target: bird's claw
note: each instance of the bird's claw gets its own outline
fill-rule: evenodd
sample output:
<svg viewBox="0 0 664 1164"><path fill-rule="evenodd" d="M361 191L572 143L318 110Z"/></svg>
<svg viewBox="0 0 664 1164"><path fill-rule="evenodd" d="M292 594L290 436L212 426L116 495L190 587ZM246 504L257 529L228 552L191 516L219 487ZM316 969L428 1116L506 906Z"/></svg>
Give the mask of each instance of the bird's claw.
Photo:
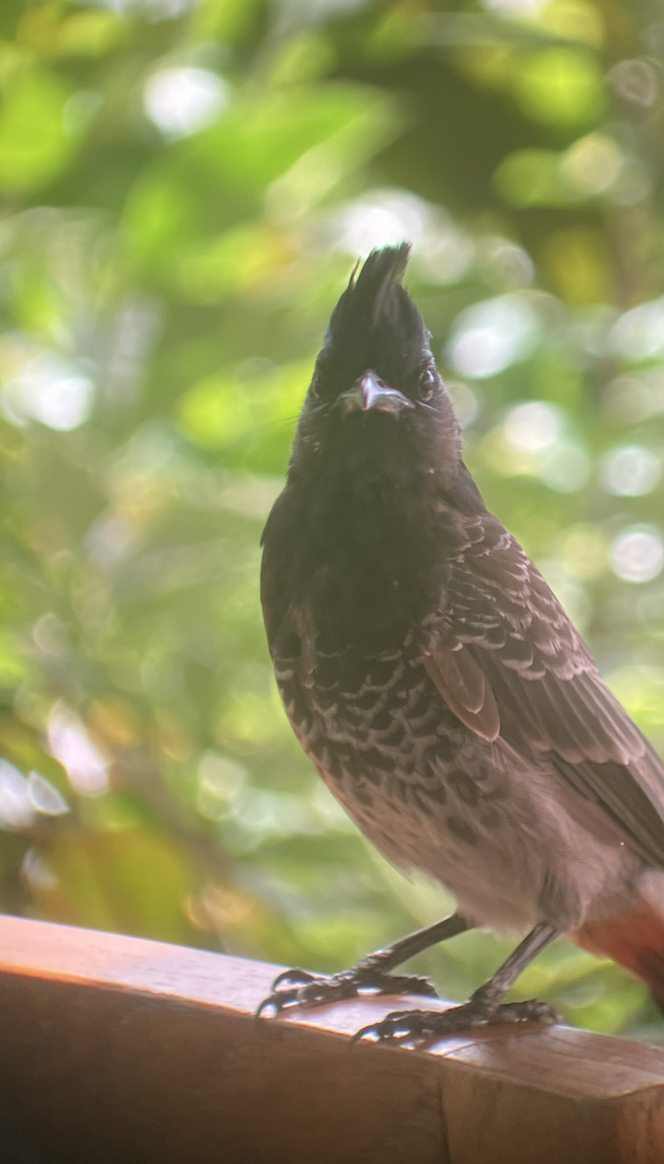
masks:
<svg viewBox="0 0 664 1164"><path fill-rule="evenodd" d="M534 999L504 1004L496 1008L489 1008L471 999L468 1003L443 1011L432 1011L411 1010L390 1012L383 1020L360 1029L353 1038L353 1043L364 1040L408 1047L417 1049L456 1033L484 1026L532 1021L547 1025L561 1022L562 1018L552 1006Z"/></svg>
<svg viewBox="0 0 664 1164"><path fill-rule="evenodd" d="M273 982L270 995L262 1001L256 1012L258 1017L270 1008L277 1015L292 1009L308 1009L354 998L364 994L419 994L431 997L438 997L435 987L427 978L416 976L392 976L375 968L359 966L330 976L315 975L299 969L282 972Z"/></svg>
<svg viewBox="0 0 664 1164"><path fill-rule="evenodd" d="M298 986L309 984L315 981L320 977L299 969L292 969L281 972L274 980L271 987L271 991L274 992L283 988L288 989Z"/></svg>

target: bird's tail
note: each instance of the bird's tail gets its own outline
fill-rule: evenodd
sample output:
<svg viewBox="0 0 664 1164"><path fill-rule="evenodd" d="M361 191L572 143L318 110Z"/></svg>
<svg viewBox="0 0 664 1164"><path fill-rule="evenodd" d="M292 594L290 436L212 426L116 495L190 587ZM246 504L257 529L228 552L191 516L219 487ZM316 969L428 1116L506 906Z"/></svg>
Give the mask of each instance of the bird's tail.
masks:
<svg viewBox="0 0 664 1164"><path fill-rule="evenodd" d="M597 923L587 924L572 936L576 944L598 956L610 958L641 978L648 986L660 1010L664 1013L664 909L644 896L633 909Z"/></svg>

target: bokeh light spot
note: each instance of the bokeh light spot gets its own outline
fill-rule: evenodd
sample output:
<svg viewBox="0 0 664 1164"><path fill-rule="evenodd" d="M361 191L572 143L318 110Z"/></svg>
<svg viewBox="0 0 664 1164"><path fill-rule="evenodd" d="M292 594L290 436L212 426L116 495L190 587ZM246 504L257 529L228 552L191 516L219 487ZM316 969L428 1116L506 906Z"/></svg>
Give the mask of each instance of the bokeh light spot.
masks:
<svg viewBox="0 0 664 1164"><path fill-rule="evenodd" d="M341 229L340 246L348 253L365 257L376 247L396 244L407 239L416 247L422 238L430 217L430 211L426 202L409 192L396 190L376 190L347 205L341 216Z"/></svg>
<svg viewBox="0 0 664 1164"><path fill-rule="evenodd" d="M659 575L664 564L664 548L660 534L654 527L644 526L626 527L614 540L611 546L610 557L612 570L619 577L632 583L643 583L651 580Z"/></svg>
<svg viewBox="0 0 664 1164"><path fill-rule="evenodd" d="M445 387L452 401L455 414L462 428L468 427L476 419L479 409L479 401L475 392L467 385L460 381L445 381Z"/></svg>
<svg viewBox="0 0 664 1164"><path fill-rule="evenodd" d="M657 99L659 87L657 74L651 63L645 60L635 59L627 59L618 62L608 73L608 79L617 94L625 100L631 103L646 107L652 106Z"/></svg>
<svg viewBox="0 0 664 1164"><path fill-rule="evenodd" d="M615 323L612 330L612 340L615 351L628 360L641 361L664 353L664 296L656 300L642 304L624 313Z"/></svg>
<svg viewBox="0 0 664 1164"><path fill-rule="evenodd" d="M561 559L567 572L571 577L583 581L592 581L601 576L606 571L608 564L608 544L607 539L601 527L592 523L578 523L569 527L559 540L558 545Z"/></svg>
<svg viewBox="0 0 664 1164"><path fill-rule="evenodd" d="M20 829L27 828L33 823L33 808L31 804L28 789L28 783L20 771L6 760L0 760L0 829Z"/></svg>
<svg viewBox="0 0 664 1164"><path fill-rule="evenodd" d="M50 751L66 770L70 782L75 791L85 796L94 797L104 795L108 790L109 784L106 760L89 738L83 725L76 715L61 701L54 705L48 718L47 734Z"/></svg>
<svg viewBox="0 0 664 1164"><path fill-rule="evenodd" d="M526 18L537 16L547 5L550 0L483 0L483 7L489 11L510 18Z"/></svg>
<svg viewBox="0 0 664 1164"><path fill-rule="evenodd" d="M574 493L583 487L589 480L591 473L591 462L584 450L575 444L561 442L553 445L550 449L545 450L540 469L538 474L543 483L556 492L565 493Z"/></svg>
<svg viewBox="0 0 664 1164"><path fill-rule="evenodd" d="M627 376L621 376L609 382L604 391L602 403L605 411L611 419L620 423L632 424L640 422L657 413L664 413L664 374L658 370L651 374L638 374Z"/></svg>
<svg viewBox="0 0 664 1164"><path fill-rule="evenodd" d="M525 452L533 453L538 452L552 445L559 437L562 426L562 415L559 409L548 403L539 400L518 405L511 410L505 421L505 433L509 442L516 448Z"/></svg>
<svg viewBox="0 0 664 1164"><path fill-rule="evenodd" d="M33 770L29 774L27 782L28 794L31 806L35 811L48 816L60 816L69 812L69 807L65 799L56 787L39 773Z"/></svg>
<svg viewBox="0 0 664 1164"><path fill-rule="evenodd" d="M655 489L660 480L662 471L660 459L651 451L640 446L623 446L609 451L604 457L601 468L601 479L603 487L607 492L620 496L642 496Z"/></svg>
<svg viewBox="0 0 664 1164"><path fill-rule="evenodd" d="M539 329L537 317L529 303L520 297L507 295L494 299L482 301L463 311L455 321L448 347L448 356L454 367L464 376L480 379L495 375L514 363L530 355L536 344Z"/></svg>
<svg viewBox="0 0 664 1164"><path fill-rule="evenodd" d="M208 70L190 67L161 69L153 75L146 84L144 92L144 107L149 118L164 135L177 138L191 135L213 123L228 105L230 98L230 89L222 79Z"/></svg>
<svg viewBox="0 0 664 1164"><path fill-rule="evenodd" d="M624 159L621 149L613 139L604 134L593 133L575 142L562 157L560 165L561 176L579 196L590 196L600 194L609 189L618 178L622 170Z"/></svg>
<svg viewBox="0 0 664 1164"><path fill-rule="evenodd" d="M547 124L565 126L586 125L600 116L604 104L602 75L595 61L589 54L566 48L549 48L533 54L530 60L516 75L515 88L517 99L524 112L537 121Z"/></svg>
<svg viewBox="0 0 664 1164"><path fill-rule="evenodd" d="M89 418L94 400L94 385L90 377L82 373L76 365L54 355L42 354L28 360L17 377L6 383L2 399L2 411L9 420L16 424L24 424L32 418L56 431L70 431L79 427Z"/></svg>

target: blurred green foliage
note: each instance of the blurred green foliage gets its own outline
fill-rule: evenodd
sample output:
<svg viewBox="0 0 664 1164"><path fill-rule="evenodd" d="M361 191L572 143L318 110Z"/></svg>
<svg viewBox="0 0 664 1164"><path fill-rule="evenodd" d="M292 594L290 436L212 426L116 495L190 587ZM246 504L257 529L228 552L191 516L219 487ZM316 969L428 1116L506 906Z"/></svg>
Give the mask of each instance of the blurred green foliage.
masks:
<svg viewBox="0 0 664 1164"><path fill-rule="evenodd" d="M0 12L0 440L3 471L1 621L0 901L5 910L326 969L347 966L362 953L442 915L447 905L439 889L406 881L368 848L318 781L295 742L276 697L260 619L257 586L260 528L282 481L296 417L325 322L357 254L406 236L416 243L409 279L464 424L468 459L492 508L523 542L585 633L616 692L655 742L664 747L664 593L661 470L664 451L664 339L661 92L664 24L617 0L274 0L4 0ZM642 987L622 971L560 942L522 976L520 993L542 992L575 1022L656 1037L656 1015ZM462 997L496 965L504 948L488 935L469 934L419 960L449 995Z"/></svg>

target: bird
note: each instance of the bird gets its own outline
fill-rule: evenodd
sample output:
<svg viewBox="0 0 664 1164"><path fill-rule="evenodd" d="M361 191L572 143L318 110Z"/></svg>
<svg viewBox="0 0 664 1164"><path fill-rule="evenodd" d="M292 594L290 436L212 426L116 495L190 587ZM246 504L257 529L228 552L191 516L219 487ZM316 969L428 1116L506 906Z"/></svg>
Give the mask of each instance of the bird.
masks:
<svg viewBox="0 0 664 1164"><path fill-rule="evenodd" d="M280 974L258 1012L275 1014L372 993L436 995L428 978L390 972L423 949L475 927L524 936L503 965L464 1002L447 1010L397 1010L357 1033L356 1038L413 1046L485 1024L560 1020L553 1007L536 999L505 1003L506 993L533 958L560 934L640 976L664 1009L664 767L660 758L606 685L583 639L522 547L488 509L464 460L461 431L419 310L403 285L411 247L404 242L375 249L355 269L332 314L297 425L285 486L271 510L262 537L261 598L268 643L281 699L298 741L325 783L367 839L402 872L423 874L441 884L457 903L454 914L363 958L353 968L328 976L295 969Z"/></svg>

